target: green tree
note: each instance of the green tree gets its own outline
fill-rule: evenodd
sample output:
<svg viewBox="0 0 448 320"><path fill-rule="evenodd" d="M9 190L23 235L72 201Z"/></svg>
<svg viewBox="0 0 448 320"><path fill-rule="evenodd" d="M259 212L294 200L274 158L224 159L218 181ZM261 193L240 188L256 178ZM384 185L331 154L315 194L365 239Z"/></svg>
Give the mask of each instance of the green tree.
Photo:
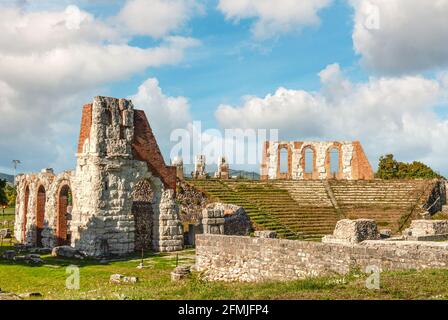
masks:
<svg viewBox="0 0 448 320"><path fill-rule="evenodd" d="M7 205L8 200L6 194L6 180L2 180L0 179L0 206Z"/></svg>
<svg viewBox="0 0 448 320"><path fill-rule="evenodd" d="M17 193L15 188L7 184L5 189L5 193L7 198L7 205L10 207L15 207Z"/></svg>
<svg viewBox="0 0 448 320"><path fill-rule="evenodd" d="M380 157L379 162L378 169L375 175L376 177L382 179L425 179L444 178L437 173L432 169L428 166L421 162L415 161L411 163L400 162L394 159L394 157L392 154L388 154Z"/></svg>

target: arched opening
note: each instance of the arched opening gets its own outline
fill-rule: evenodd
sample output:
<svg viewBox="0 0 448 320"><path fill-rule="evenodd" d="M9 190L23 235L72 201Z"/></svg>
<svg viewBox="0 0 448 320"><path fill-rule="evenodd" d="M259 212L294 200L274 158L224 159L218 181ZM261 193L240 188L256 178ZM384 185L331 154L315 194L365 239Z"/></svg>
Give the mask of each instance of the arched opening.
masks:
<svg viewBox="0 0 448 320"><path fill-rule="evenodd" d="M45 188L41 185L38 189L37 199L36 210L36 246L38 247L42 247L42 231L44 227L45 210L46 198L46 193Z"/></svg>
<svg viewBox="0 0 448 320"><path fill-rule="evenodd" d="M279 166L281 175L282 174L289 173L288 153L288 150L285 148L281 148L279 152L279 157L280 164Z"/></svg>
<svg viewBox="0 0 448 320"><path fill-rule="evenodd" d="M305 150L304 155L304 160L305 158L304 165L304 172L308 174L312 174L314 171L314 152L312 148L311 147L307 147Z"/></svg>
<svg viewBox="0 0 448 320"><path fill-rule="evenodd" d="M22 242L25 243L26 243L26 231L27 221L28 209L29 195L30 191L29 190L29 186L26 186L25 190L24 201L23 219L22 224Z"/></svg>
<svg viewBox="0 0 448 320"><path fill-rule="evenodd" d="M71 241L71 235L69 226L71 221L71 214L73 206L73 199L71 190L68 185L64 185L60 190L58 197L58 204L57 223L56 227L57 245L70 245Z"/></svg>
<svg viewBox="0 0 448 320"><path fill-rule="evenodd" d="M135 229L134 235L135 243L134 247L136 251L147 250L151 248L152 240L152 233L154 214L153 210L154 192L150 182L147 180L142 180L135 185L132 194L133 200L132 209L132 213L134 217Z"/></svg>
<svg viewBox="0 0 448 320"><path fill-rule="evenodd" d="M331 148L329 153L330 161L330 171L331 177L334 177L335 179L336 175L340 172L340 152L338 148L332 147L334 148Z"/></svg>

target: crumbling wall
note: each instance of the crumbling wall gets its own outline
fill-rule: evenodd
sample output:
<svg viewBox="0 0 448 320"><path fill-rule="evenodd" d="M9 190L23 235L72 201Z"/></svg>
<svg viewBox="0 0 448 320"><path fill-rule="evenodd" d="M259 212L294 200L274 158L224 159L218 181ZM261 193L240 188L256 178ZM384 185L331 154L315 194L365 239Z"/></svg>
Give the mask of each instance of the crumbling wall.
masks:
<svg viewBox="0 0 448 320"><path fill-rule="evenodd" d="M152 249L159 251L170 251L182 249L183 245L182 228L179 217L178 207L175 201L176 175L176 168L165 165L164 161L145 115L143 111L135 110L130 100L101 97L95 97L93 103L84 106L81 124L77 158L76 171L56 176L50 171L35 175L19 176L18 183L19 194L17 198L15 234L19 241L31 244L36 244L36 204L37 190L41 184L45 189L46 194L44 224L42 232L42 246L54 247L57 243L57 219L56 215L60 188L64 182L70 186L74 200L70 226L71 246L90 255L97 256L112 254L121 255L133 252L135 248L135 218L132 211L133 199L132 195L134 187L143 180L149 181L154 192L154 200L152 204L152 211L154 216L152 232ZM28 204L25 204L25 189L29 188ZM26 220L24 212L26 207L28 214Z"/></svg>
<svg viewBox="0 0 448 320"><path fill-rule="evenodd" d="M264 146L264 153L262 158L261 171L261 180L274 179L289 179L300 180L323 179L345 179L349 180L368 179L373 179L373 171L362 148L361 144L357 141L324 142L306 141L296 141L292 142L282 141L278 142L272 141L267 141ZM339 155L337 172L332 175L330 165L330 151L333 149L337 150ZM313 154L313 167L310 173L305 167L305 156L306 150L311 150ZM288 154L287 172L281 172L280 154L283 150L287 150Z"/></svg>
<svg viewBox="0 0 448 320"><path fill-rule="evenodd" d="M31 246L35 246L37 239L37 207L36 209L38 190L42 186L45 190L45 211L43 225L41 232L42 247L52 247L58 244L57 238L58 208L59 194L62 187L66 185L71 187L71 183L74 177L74 172L68 171L56 175L50 170L43 170L42 172L34 174L21 174L16 177L17 191L14 232L16 239L20 242L25 243ZM27 187L29 191L27 204L25 202L25 195Z"/></svg>

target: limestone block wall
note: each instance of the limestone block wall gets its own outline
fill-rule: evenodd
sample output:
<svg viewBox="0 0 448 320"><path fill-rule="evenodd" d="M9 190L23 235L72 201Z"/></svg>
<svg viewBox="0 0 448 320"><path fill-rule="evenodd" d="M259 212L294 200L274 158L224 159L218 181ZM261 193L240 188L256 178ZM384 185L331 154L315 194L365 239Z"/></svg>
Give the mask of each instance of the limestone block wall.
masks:
<svg viewBox="0 0 448 320"><path fill-rule="evenodd" d="M270 179L289 179L298 180L327 179L331 178L338 179L356 180L361 179L373 179L373 171L362 148L361 144L357 141L326 142L304 141L296 141L292 142L288 141L267 141L264 146L264 150L261 168L261 179L265 180ZM336 149L338 153L338 171L334 174L331 173L330 153ZM287 152L287 171L283 172L281 169L281 152ZM312 168L306 168L306 164L305 155L308 150L313 154Z"/></svg>
<svg viewBox="0 0 448 320"><path fill-rule="evenodd" d="M378 266L382 271L393 270L437 268L448 268L448 243L438 242L394 241L369 240L358 244L337 244L277 239L202 234L196 236L196 266L198 271L202 272L205 279L216 281L253 281L276 280L292 280L315 276L319 276L335 274L345 274L356 267L364 271L367 266Z"/></svg>

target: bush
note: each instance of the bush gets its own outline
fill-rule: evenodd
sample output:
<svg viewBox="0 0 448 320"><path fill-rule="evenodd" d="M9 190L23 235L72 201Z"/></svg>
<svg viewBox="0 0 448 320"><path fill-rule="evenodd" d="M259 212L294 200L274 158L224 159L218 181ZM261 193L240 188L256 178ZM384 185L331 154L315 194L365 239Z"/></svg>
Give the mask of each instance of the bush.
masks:
<svg viewBox="0 0 448 320"><path fill-rule="evenodd" d="M394 157L392 154L388 154L380 157L379 162L378 169L375 175L376 178L385 179L427 179L444 178L437 173L428 166L421 162L415 161L411 163L400 162L394 159Z"/></svg>

